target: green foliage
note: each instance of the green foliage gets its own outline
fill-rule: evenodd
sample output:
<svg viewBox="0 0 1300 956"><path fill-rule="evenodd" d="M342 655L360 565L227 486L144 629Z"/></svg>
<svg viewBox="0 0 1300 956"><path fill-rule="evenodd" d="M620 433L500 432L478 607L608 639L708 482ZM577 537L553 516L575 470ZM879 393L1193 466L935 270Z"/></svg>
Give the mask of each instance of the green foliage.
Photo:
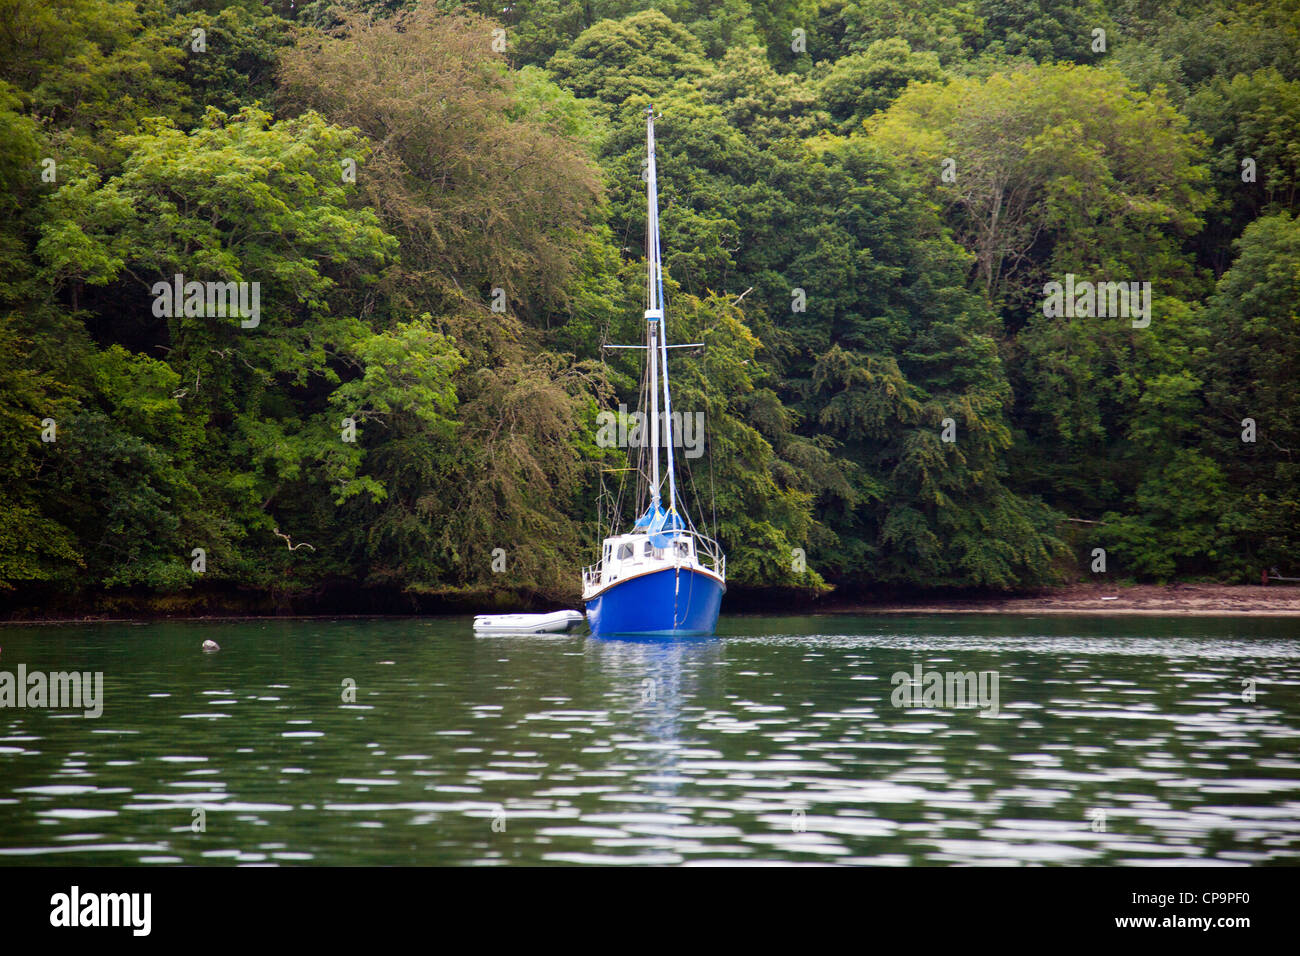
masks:
<svg viewBox="0 0 1300 956"><path fill-rule="evenodd" d="M1188 115L1211 139L1211 166L1214 184L1222 200L1213 211L1202 245L1204 258L1221 274L1231 259L1230 239L1240 236L1246 225L1263 214L1284 210L1300 213L1300 80L1286 80L1276 68L1207 81L1187 102Z"/></svg>
<svg viewBox="0 0 1300 956"><path fill-rule="evenodd" d="M1046 277L1100 267L1112 274L1159 275L1178 281L1178 238L1200 227L1207 174L1185 120L1158 93L1151 96L1132 90L1122 76L1110 71L1066 65L1041 67L988 77L912 87L869 125L874 139L907 163L917 182L935 189L958 226L957 237L976 256L976 278L994 302L1023 308L1035 299ZM942 178L944 160L953 159L951 182Z"/></svg>
<svg viewBox="0 0 1300 956"><path fill-rule="evenodd" d="M649 10L618 21L604 20L587 29L566 49L553 56L546 66L559 82L579 97L616 108L632 96L658 97L677 82L703 79L712 71L700 42L686 30L657 10Z"/></svg>
<svg viewBox="0 0 1300 956"><path fill-rule="evenodd" d="M340 34L310 37L282 57L281 98L292 107L316 109L339 125L360 130L374 147L368 161L358 152L358 187L402 246L401 263L382 290L402 311L469 312L477 329L462 329L462 338L491 336L481 317L494 288L504 288L514 313L539 322L563 300L583 243L582 232L599 198L599 179L587 147L578 146L572 138L595 129L587 111L534 70L518 76L507 71L489 46L492 25L488 20L438 16L429 8L422 8L379 22L349 19Z"/></svg>
<svg viewBox="0 0 1300 956"><path fill-rule="evenodd" d="M1220 464L1227 478L1232 500L1228 512L1237 532L1236 559L1247 565L1246 578L1255 577L1246 557L1266 566L1293 567L1300 542L1300 408L1296 398L1296 370L1300 363L1300 221L1285 212L1261 218L1247 227L1237 245L1238 257L1219 282L1207 308L1208 325L1215 333L1205 361L1206 403L1206 451ZM1258 433L1253 442L1243 441L1244 419L1253 419Z"/></svg>
<svg viewBox="0 0 1300 956"><path fill-rule="evenodd" d="M717 64L717 70L703 80L701 88L705 102L720 105L728 125L761 144L788 137L804 138L827 126L829 121L814 89L797 75L778 73L770 64L760 47L734 47Z"/></svg>
<svg viewBox="0 0 1300 956"><path fill-rule="evenodd" d="M24 295L24 287L32 272L23 233L24 220L28 217L40 189L38 177L35 173L40 153L36 122L21 112L22 100L17 90L0 80L0 303L18 302ZM38 168L47 169L49 164L43 164Z"/></svg>
<svg viewBox="0 0 1300 956"><path fill-rule="evenodd" d="M983 39L985 44L1011 54L1024 54L1038 62L1067 61L1084 64L1096 63L1103 59L1105 50L1094 49L1094 30L1104 29L1108 42L1119 30L1108 14L1103 0L978 0L977 10L983 22Z"/></svg>
<svg viewBox="0 0 1300 956"><path fill-rule="evenodd" d="M85 411L73 415L64 425L62 438L52 446L48 488L58 497L59 522L74 532L84 559L89 583L109 587L117 585L139 585L164 591L186 586L191 579L181 528L186 504L184 491L166 455L101 412Z"/></svg>
<svg viewBox="0 0 1300 956"><path fill-rule="evenodd" d="M1176 67L1190 91L1207 82L1275 67L1289 80L1300 79L1300 4L1295 0L1190 0L1172 8L1167 4L1131 4L1134 9L1115 14L1124 20L1124 35L1151 45Z"/></svg>
<svg viewBox="0 0 1300 956"><path fill-rule="evenodd" d="M795 419L761 376L761 341L745 326L740 309L725 297L674 297L670 320L674 338L704 342L704 356L673 362L674 408L689 414L702 412L707 429L708 453L694 463L679 454L678 463L684 468L683 492L690 512L709 523L715 506L719 538L727 553L728 579L736 585L755 587L801 587L816 591L828 589L821 575L811 568L796 572L792 550L829 537L816 523L813 509L819 480L805 465L829 466L824 453L800 439L794 429Z"/></svg>
<svg viewBox="0 0 1300 956"><path fill-rule="evenodd" d="M41 512L48 503L37 484L47 460L42 434L52 434L57 441L57 427L75 408L75 401L53 368L40 368L39 347L23 330L17 316L0 316L0 484L7 490L0 505L0 592L11 591L21 582L43 581L57 578L81 562L73 533ZM52 419L55 429L53 433L46 432Z"/></svg>
<svg viewBox="0 0 1300 956"><path fill-rule="evenodd" d="M937 55L927 52L913 52L905 40L892 38L873 42L864 52L851 54L836 61L820 84L819 99L839 123L843 131L850 132L858 128L864 119L889 106L911 82L931 82L939 79L942 74Z"/></svg>
<svg viewBox="0 0 1300 956"><path fill-rule="evenodd" d="M905 41L912 49L934 52L945 63L967 56L978 46L985 31L983 18L974 0L848 0L832 0L819 4L814 28L809 30L810 48L816 59L837 60L847 54L866 52L876 42L894 39Z"/></svg>
<svg viewBox="0 0 1300 956"><path fill-rule="evenodd" d="M10 598L232 586L288 597L354 584L431 595L509 593L569 601L600 537L598 501L635 461L596 442L596 413L638 397L637 354L602 352L602 342L636 342L643 330L645 109L655 105L669 328L675 341L705 341L704 354L671 353L676 408L706 415L707 455L681 462L683 494L703 531L716 523L734 585L751 588L1026 587L1082 572L1063 542L1109 550L1113 573L1156 581L1196 576L1255 581L1261 567L1300 568L1300 409L1293 384L1300 361L1300 6L1296 0L1085 0L520 0L318 0L312 3L0 0L0 589ZM1151 324L1044 314L1044 284L1070 273L1087 280L1152 282ZM166 313L158 298L178 273L191 282L258 282L259 317ZM203 576L191 569L193 548L207 553Z"/></svg>
<svg viewBox="0 0 1300 956"><path fill-rule="evenodd" d="M347 350L361 367L361 375L337 387L328 398L331 406L340 416L340 436L351 426L365 432L364 423L371 422L384 429L405 427L431 443L443 445L453 440L458 422L454 417L458 401L452 377L466 363L447 337L434 329L427 313L419 321L399 322L393 330L377 333L360 333ZM357 471L364 456L364 448L349 440L329 449L327 469L340 485L337 504L364 492L377 502L388 496L384 483Z"/></svg>
<svg viewBox="0 0 1300 956"><path fill-rule="evenodd" d="M100 162L111 154L112 139L118 134L133 131L144 117L161 115L177 120L189 110L189 100L178 76L184 52L159 30L167 25L168 17L157 0L138 5L124 0L4 0L2 20L7 25L0 33L0 79L21 91L30 111L48 124L47 141L52 156L62 163Z"/></svg>
<svg viewBox="0 0 1300 956"><path fill-rule="evenodd" d="M259 102L269 102L275 93L274 78L280 49L290 43L289 22L256 5L251 10L237 5L228 5L211 14L197 12L173 21L178 34L173 42L186 51L183 76L198 110L212 106L231 114ZM196 29L204 30L204 48L201 52L193 49Z"/></svg>
<svg viewBox="0 0 1300 956"><path fill-rule="evenodd" d="M285 483L300 482L331 433L312 406L311 392L338 380L334 356L358 335L358 320L345 312L397 248L369 209L354 209L339 173L342 158L365 155L357 134L328 125L314 113L273 124L269 115L251 106L232 117L211 109L201 126L188 135L161 122L155 132L122 138L126 156L121 173L107 180L92 172L61 187L50 201L38 248L47 280L56 287L107 286L157 320L147 328L168 343L166 365L113 348L92 363L91 376L115 418L87 411L79 417L56 479L82 537L98 534L97 573L106 585L175 583L168 555L182 553L182 536L212 554L217 577L255 561L237 546L251 531L272 538L280 523L273 506ZM261 308L256 327L245 327L240 316L160 315L157 284L168 287L177 273L189 281L258 282ZM200 469L190 481L173 474L167 453ZM143 538L153 522L159 539L147 548L126 543L134 534ZM180 492L201 502L192 511Z"/></svg>
<svg viewBox="0 0 1300 956"><path fill-rule="evenodd" d="M1203 574L1221 564L1229 540L1224 514L1226 492L1225 477L1219 466L1192 449L1179 449L1141 482L1135 495L1136 514L1106 513L1104 532L1094 539L1116 557L1108 573L1166 581L1178 573L1189 575Z"/></svg>

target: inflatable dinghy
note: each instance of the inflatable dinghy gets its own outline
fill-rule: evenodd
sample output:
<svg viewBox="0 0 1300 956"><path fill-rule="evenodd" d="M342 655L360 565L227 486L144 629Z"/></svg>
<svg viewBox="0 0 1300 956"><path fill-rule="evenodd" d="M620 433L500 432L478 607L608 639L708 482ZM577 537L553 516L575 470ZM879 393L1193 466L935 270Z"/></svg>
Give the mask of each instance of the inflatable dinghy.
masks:
<svg viewBox="0 0 1300 956"><path fill-rule="evenodd" d="M475 634L530 634L563 632L584 620L584 615L576 611L566 610L542 614L523 614L479 615L475 617L473 627Z"/></svg>

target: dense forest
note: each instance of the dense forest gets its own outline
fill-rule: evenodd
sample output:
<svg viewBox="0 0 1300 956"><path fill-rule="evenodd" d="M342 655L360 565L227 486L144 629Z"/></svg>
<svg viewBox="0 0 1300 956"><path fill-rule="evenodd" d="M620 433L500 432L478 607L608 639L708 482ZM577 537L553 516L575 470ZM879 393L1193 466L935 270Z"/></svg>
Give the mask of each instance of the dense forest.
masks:
<svg viewBox="0 0 1300 956"><path fill-rule="evenodd" d="M637 402L638 356L601 347L643 335L645 109L655 106L670 335L706 346L674 359L675 405L705 414L709 443L688 478L728 554L729 585L741 594L859 595L910 588L1018 589L1088 579L1258 581L1262 570L1300 571L1300 0L532 0L456 3L433 0L0 0L0 601L11 609L430 608L460 601L571 601L599 543L598 509L630 454L596 441L598 412ZM213 313L211 289L254 291Z"/></svg>

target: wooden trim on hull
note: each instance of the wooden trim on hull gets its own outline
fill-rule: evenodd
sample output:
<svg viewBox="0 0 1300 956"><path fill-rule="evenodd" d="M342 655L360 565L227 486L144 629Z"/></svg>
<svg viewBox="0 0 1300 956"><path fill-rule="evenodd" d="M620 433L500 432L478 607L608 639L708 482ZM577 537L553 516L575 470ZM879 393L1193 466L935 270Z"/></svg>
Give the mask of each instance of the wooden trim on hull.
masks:
<svg viewBox="0 0 1300 956"><path fill-rule="evenodd" d="M649 569L630 574L604 585L600 589L589 594L584 594L582 599L584 603L593 600L615 586L634 579L668 571L683 570L700 574L713 579L721 585L725 594L727 584L723 578L711 570L698 566L684 566L666 565L666 566Z"/></svg>

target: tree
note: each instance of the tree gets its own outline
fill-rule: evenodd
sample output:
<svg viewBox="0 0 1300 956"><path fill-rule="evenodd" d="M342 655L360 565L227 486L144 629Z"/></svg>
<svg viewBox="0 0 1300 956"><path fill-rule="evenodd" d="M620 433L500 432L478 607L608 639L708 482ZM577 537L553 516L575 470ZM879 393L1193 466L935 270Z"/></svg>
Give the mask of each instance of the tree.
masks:
<svg viewBox="0 0 1300 956"><path fill-rule="evenodd" d="M1231 241L1238 237L1247 224L1266 212L1300 211L1300 80L1286 80L1275 68L1226 78L1218 77L1205 83L1188 102L1187 109L1192 121L1210 136L1212 180L1225 208L1214 208L1201 244L1203 258L1221 275L1231 260Z"/></svg>
<svg viewBox="0 0 1300 956"><path fill-rule="evenodd" d="M1130 89L1123 77L1110 71L1069 65L1041 67L988 77L914 86L868 125L872 137L910 166L916 179L939 196L962 244L975 253L975 279L994 302L1023 309L1036 299L1046 277L1095 267L1178 280L1178 237L1197 230L1208 201L1203 190L1207 174L1185 120L1157 93L1151 96Z"/></svg>
<svg viewBox="0 0 1300 956"><path fill-rule="evenodd" d="M63 583L81 562L77 540L68 528L44 514L50 500L41 494L38 483L46 461L44 435L57 441L59 422L65 424L78 407L72 389L50 369L41 367L36 346L16 315L0 316L0 477L7 492L0 501L0 592L12 591L20 584L62 579Z"/></svg>
<svg viewBox="0 0 1300 956"><path fill-rule="evenodd" d="M171 26L175 33L172 43L188 52L183 61L183 78L190 90L199 114L210 105L231 114L245 106L270 102L275 93L274 77L280 50L291 42L289 22L269 12L259 4L250 10L238 5L223 5L215 13L194 12L173 21ZM203 30L203 48L201 52L193 49L195 30Z"/></svg>
<svg viewBox="0 0 1300 956"><path fill-rule="evenodd" d="M814 28L809 30L810 50L816 60L835 61L848 54L864 52L877 41L894 39L903 40L914 50L934 52L946 64L968 57L973 49L977 48L984 33L984 22L975 0L833 0L818 5Z"/></svg>
<svg viewBox="0 0 1300 956"><path fill-rule="evenodd" d="M764 144L783 138L804 138L829 125L829 118L819 103L816 89L796 75L777 73L769 63L763 49L755 47L734 47L718 62L716 71L704 79L701 85L704 103L720 105L729 125L746 136Z"/></svg>
<svg viewBox="0 0 1300 956"><path fill-rule="evenodd" d="M595 100L609 108L618 106L634 95L657 97L678 82L703 79L712 71L700 42L685 29L657 10L647 10L619 21L603 20L583 32L568 49L559 51L546 66L559 83L581 98Z"/></svg>
<svg viewBox="0 0 1300 956"><path fill-rule="evenodd" d="M134 131L144 117L162 115L179 122L186 114L190 104L178 76L185 52L159 31L168 21L160 3L137 4L114 0L5 0L0 30L0 79L21 91L27 111L47 121L46 147L60 164L101 163L113 158L111 148L116 135Z"/></svg>
<svg viewBox="0 0 1300 956"><path fill-rule="evenodd" d="M1208 305L1207 324L1216 334L1206 356L1207 452L1224 471L1231 499L1229 510L1237 541L1235 566L1243 569L1243 576L1253 577L1258 565L1294 567L1300 550L1300 408L1295 395L1295 371L1300 362L1300 221L1286 212L1261 218L1247 227L1237 245L1238 255L1230 270L1221 278ZM1254 434L1248 433L1247 418L1253 421Z"/></svg>
<svg viewBox="0 0 1300 956"><path fill-rule="evenodd" d="M1106 48L1096 49L1094 30L1101 29L1109 39L1119 31L1102 0L997 0L980 0L976 7L984 25L983 40L985 44L994 45L1012 54L1027 54L1040 64L1056 61L1068 61L1084 64L1098 63L1104 56Z"/></svg>
<svg viewBox="0 0 1300 956"><path fill-rule="evenodd" d="M839 123L841 131L850 132L858 128L864 119L888 107L911 82L934 82L943 75L937 56L929 52L914 53L905 40L891 38L873 42L864 52L851 54L836 61L819 84L819 99Z"/></svg>
<svg viewBox="0 0 1300 956"><path fill-rule="evenodd" d="M170 376L158 386L178 402L188 426L204 430L193 482L203 503L194 516L218 573L242 573L257 581L270 581L276 568L251 560L256 547L273 544L281 495L338 434L314 393L339 382L338 356L361 327L355 310L396 246L370 210L352 207L354 189L340 178L341 159L365 156L365 144L356 133L330 126L314 113L273 124L269 115L250 106L232 117L210 109L202 126L188 135L160 121L151 132L125 138L123 172L104 181L94 171L63 185L51 199L38 248L47 282L72 294L74 310L84 294L98 308L94 287L107 286L122 316L155 316L142 333L164 347ZM178 276L185 282L246 282L244 304L258 309L238 315L184 307L194 298L165 307ZM164 466L129 436L114 438L104 421L91 416L82 424L98 437L74 448L85 456L70 463L74 471L118 454L156 472ZM122 475L93 486L106 494L130 494L130 482ZM140 374L120 364L104 384ZM239 553L237 541L249 535L256 539L253 553ZM160 489L154 519L165 513L168 494Z"/></svg>
<svg viewBox="0 0 1300 956"><path fill-rule="evenodd" d="M440 15L428 5L380 21L349 19L338 35L308 37L281 57L282 98L292 107L318 109L336 124L359 129L372 141L374 153L356 170L358 187L402 245L402 264L383 289L401 309L464 312L480 323L494 288L503 289L514 313L544 324L546 313L560 305L583 246L581 231L591 221L600 197L599 178L586 148L570 137L592 127L582 110L533 72L519 80L491 50L489 20Z"/></svg>

